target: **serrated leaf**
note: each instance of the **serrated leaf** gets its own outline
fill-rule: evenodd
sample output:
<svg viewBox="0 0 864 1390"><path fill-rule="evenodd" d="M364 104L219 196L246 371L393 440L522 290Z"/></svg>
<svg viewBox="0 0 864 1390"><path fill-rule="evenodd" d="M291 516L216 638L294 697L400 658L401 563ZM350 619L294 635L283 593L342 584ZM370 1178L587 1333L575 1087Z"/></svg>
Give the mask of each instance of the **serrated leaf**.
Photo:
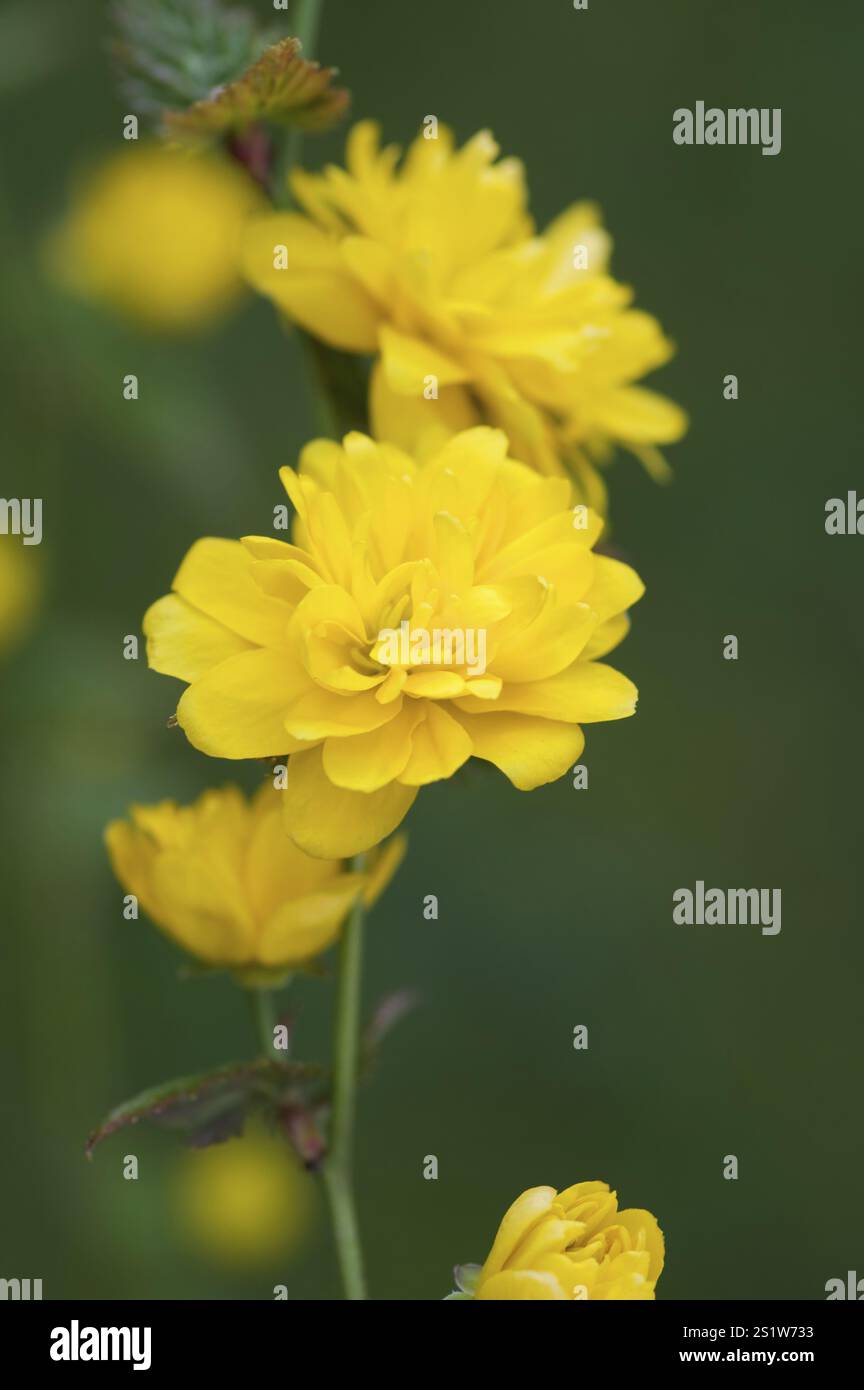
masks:
<svg viewBox="0 0 864 1390"><path fill-rule="evenodd" d="M320 1077L321 1069L313 1065L261 1059L252 1063L231 1064L206 1073L181 1078L147 1089L114 1109L88 1139L85 1151L90 1158L98 1144L119 1131L145 1121L183 1132L194 1147L222 1141L240 1133L252 1111L267 1111L277 1123L285 1106L296 1108L300 1084Z"/></svg>
<svg viewBox="0 0 864 1390"><path fill-rule="evenodd" d="M227 4L222 0L116 0L113 11L115 37L110 47L120 72L122 91L132 111L142 116L160 117L165 110L193 103L245 71L267 46L284 36L284 30L272 24L263 30L249 12Z"/></svg>
<svg viewBox="0 0 864 1390"><path fill-rule="evenodd" d="M349 97L347 90L333 86L335 71L303 58L299 40L288 37L274 44L243 74L182 111L168 111L164 118L164 134L175 139L207 139L244 131L255 123L291 124L305 130L323 130L336 123L347 108Z"/></svg>

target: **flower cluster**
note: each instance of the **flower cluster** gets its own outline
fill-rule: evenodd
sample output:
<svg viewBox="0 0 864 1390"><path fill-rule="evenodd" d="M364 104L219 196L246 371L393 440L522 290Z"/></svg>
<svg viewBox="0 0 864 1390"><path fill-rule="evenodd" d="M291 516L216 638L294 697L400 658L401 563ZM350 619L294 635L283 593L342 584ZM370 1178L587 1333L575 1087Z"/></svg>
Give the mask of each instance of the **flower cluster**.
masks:
<svg viewBox="0 0 864 1390"><path fill-rule="evenodd" d="M383 1002L360 1038L362 914L391 879L404 850L396 831L423 786L451 779L472 757L495 766L520 791L558 780L582 755L585 724L632 716L638 699L634 683L603 660L623 639L644 586L634 569L601 549L608 500L600 470L618 446L633 452L656 477L667 472L660 448L681 438L687 421L680 408L641 384L674 351L659 324L610 273L610 239L593 204L577 203L539 232L529 215L524 170L483 130L460 148L433 116L403 158L368 120L351 130L345 167L289 171L294 209L275 207L287 191L279 173L295 160L298 132L336 120L348 98L306 54L318 6L295 7L304 31L258 51L257 25L210 1L199 41L199 0L140 1L124 11L128 70L167 130L194 140L195 153L145 144L98 169L52 247L53 265L68 283L147 327L184 328L212 321L249 282L309 338L331 408L363 429L311 442L279 475L290 502L276 507L270 534L197 540L143 621L149 667L184 683L175 718L193 747L214 758L268 762L269 780L250 799L235 786L206 792L192 805L137 805L105 831L115 875L162 932L207 966L227 970L251 993L260 1049L256 1059L152 1088L111 1112L90 1143L146 1117L185 1126L194 1145L226 1140L259 1114L325 1175L347 1297L366 1296L350 1177L354 1099L359 1072L404 1004L404 994ZM559 1192L544 1186L526 1190L506 1213L484 1266L458 1270L459 1299L652 1300L665 1255L662 1233L650 1212L619 1207L605 1182L583 1182ZM290 1031L274 993L341 938L332 1069L287 1058ZM267 1235L271 1198L236 1149L208 1164L229 1250L246 1255Z"/></svg>

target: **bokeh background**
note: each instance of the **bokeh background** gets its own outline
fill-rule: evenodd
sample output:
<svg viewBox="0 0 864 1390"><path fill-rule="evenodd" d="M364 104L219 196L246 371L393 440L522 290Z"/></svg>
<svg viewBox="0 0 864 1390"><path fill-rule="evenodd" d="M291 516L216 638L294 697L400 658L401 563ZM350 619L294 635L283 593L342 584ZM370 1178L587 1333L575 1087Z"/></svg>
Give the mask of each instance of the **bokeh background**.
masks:
<svg viewBox="0 0 864 1390"><path fill-rule="evenodd" d="M318 55L341 68L358 115L377 115L390 138L406 141L430 112L466 137L484 125L526 162L538 221L585 195L600 201L615 239L614 268L678 343L678 356L653 382L692 412L691 434L671 452L676 479L664 490L623 457L611 477L616 541L649 587L617 662L641 687L638 717L587 731L588 791L563 782L526 797L486 768L422 795L410 819L410 856L377 911L368 936L366 1006L402 986L418 990L421 1005L394 1033L362 1098L357 1175L372 1290L379 1299L440 1299L455 1261L483 1259L504 1206L526 1186L601 1177L659 1216L669 1247L660 1298L824 1298L824 1284L864 1261L861 1107L861 584L864 538L825 536L825 500L864 485L861 453L860 56L864 26L855 0L594 0L580 13L566 0L436 0L435 5L327 0ZM194 1216L187 1163L171 1136L141 1129L84 1160L85 1135L113 1104L151 1083L255 1052L245 1001L225 979L179 980L177 952L144 921L128 924L101 843L102 826L134 799L185 798L234 775L251 787L260 770L207 761L165 726L179 688L121 654L193 538L263 530L280 495L275 473L315 431L297 344L253 296L207 334L160 338L64 294L45 276L40 249L81 169L119 146L122 112L104 47L106 6L94 0L7 0L0 9L2 363L3 495L45 498L45 542L27 553L42 586L37 612L0 665L2 918L0 1275L43 1278L45 1297L267 1298L283 1282L294 1299L339 1296L329 1236L314 1182L286 1169L290 1238L252 1263L205 1233L225 1204ZM672 145L672 110L696 102L782 108L783 153ZM695 883L782 888L783 929L673 927L672 892ZM296 988L299 1054L320 1057L328 1042L331 984L309 979ZM306 142L309 164L340 155L339 133ZM122 401L121 377L139 374L140 401ZM724 634L739 636L738 663L721 659ZM740 400L722 399L727 372L739 375ZM722 1179L725 1154L739 1156L739 1181ZM123 1181L126 1153L139 1156L139 1181ZM427 893L440 896L440 920L422 918ZM573 1051L573 1027L588 1025L590 1049ZM439 1157L438 1181L421 1177L428 1154Z"/></svg>

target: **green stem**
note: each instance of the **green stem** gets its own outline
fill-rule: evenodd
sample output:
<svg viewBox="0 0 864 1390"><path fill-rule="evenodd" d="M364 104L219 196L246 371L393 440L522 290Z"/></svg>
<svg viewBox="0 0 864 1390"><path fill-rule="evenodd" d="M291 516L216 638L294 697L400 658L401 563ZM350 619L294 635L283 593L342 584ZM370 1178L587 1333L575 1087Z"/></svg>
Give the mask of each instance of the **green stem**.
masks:
<svg viewBox="0 0 864 1390"><path fill-rule="evenodd" d="M299 163L303 141L303 131L294 125L288 131L277 150L272 183L272 198L277 207L289 206L291 201L288 180L291 170ZM320 26L323 0L296 0L292 20L292 36L300 40L302 47L302 56L309 61L313 59Z"/></svg>
<svg viewBox="0 0 864 1390"><path fill-rule="evenodd" d="M277 1010L275 992L266 988L256 988L249 991L251 1004L260 1048L262 1055L272 1060L274 1056L274 1031L277 1021Z"/></svg>
<svg viewBox="0 0 864 1390"><path fill-rule="evenodd" d="M320 26L323 0L296 0L293 16L293 36L299 39L302 45L303 55L308 61L313 58Z"/></svg>
<svg viewBox="0 0 864 1390"><path fill-rule="evenodd" d="M353 1193L352 1163L358 1065L364 910L362 899L358 899L343 931L340 948L335 1024L333 1073L334 1083L329 1149L324 1168L324 1178L329 1200L335 1240L346 1298L352 1300L366 1299L361 1246ZM355 872L363 872L366 859L361 855L355 859L352 866Z"/></svg>

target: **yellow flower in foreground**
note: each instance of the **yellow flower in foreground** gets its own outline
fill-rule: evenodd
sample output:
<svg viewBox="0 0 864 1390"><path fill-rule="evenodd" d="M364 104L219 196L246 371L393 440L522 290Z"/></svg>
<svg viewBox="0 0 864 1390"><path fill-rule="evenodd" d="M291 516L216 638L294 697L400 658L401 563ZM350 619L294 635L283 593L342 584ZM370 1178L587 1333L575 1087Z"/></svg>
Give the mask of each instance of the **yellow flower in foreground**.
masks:
<svg viewBox="0 0 864 1390"><path fill-rule="evenodd" d="M416 138L400 168L398 147L379 148L379 128L368 120L353 127L347 146L347 169L328 167L321 176L296 171L291 182L302 213L276 212L250 222L243 257L249 281L294 320L334 348L381 357L372 383L373 434L415 453L436 445L444 434L487 420L507 431L516 455L547 475L562 472L562 457L580 480L586 500L602 509L604 490L592 462L605 462L611 444L626 446L657 474L666 468L655 447L678 440L687 428L684 412L663 397L633 383L668 360L673 350L654 317L631 307L632 292L608 274L610 242L593 204L575 204L538 235L527 213L523 166L515 158L496 162L499 147L485 130L456 151L450 131L439 127L436 139Z"/></svg>
<svg viewBox="0 0 864 1390"><path fill-rule="evenodd" d="M246 172L226 159L146 146L127 148L102 163L84 180L65 222L48 244L49 266L57 279L75 292L105 303L144 327L172 331L209 324L232 306L243 290L238 260L240 231L247 217L264 206L261 195Z"/></svg>
<svg viewBox="0 0 864 1390"><path fill-rule="evenodd" d="M286 1143L277 1137L253 1130L241 1138L184 1153L177 1178L176 1197L180 1226L188 1241L205 1255L231 1266L252 1266L268 1263L298 1249L309 1227L318 1195L313 1177L305 1173Z"/></svg>
<svg viewBox="0 0 864 1390"><path fill-rule="evenodd" d="M177 718L193 745L214 757L245 758L291 755L284 801L288 834L308 853L330 857L352 855L373 845L401 821L422 785L449 777L473 755L497 765L519 789L529 790L561 777L583 749L582 723L632 715L638 694L630 681L597 659L627 633L626 610L644 591L630 567L591 551L603 524L584 505L571 509L569 480L541 476L509 458L504 434L481 427L455 436L422 468L396 448L353 433L338 445L322 439L304 449L299 475L286 467L280 474L298 513L291 545L271 537L199 541L187 554L174 581L174 592L153 604L144 620L150 666L190 683L178 705Z"/></svg>
<svg viewBox="0 0 864 1390"><path fill-rule="evenodd" d="M129 821L116 820L105 829L106 842L116 876L155 923L189 953L210 965L230 967L251 983L273 971L299 966L332 945L358 895L370 904L386 886L398 866L404 846L397 840L387 846L371 861L367 873L348 872L342 863L309 858L285 835L280 804L281 793L266 783L250 801L234 786L206 792L193 804L182 808L170 800L151 806L132 806Z"/></svg>
<svg viewBox="0 0 864 1390"><path fill-rule="evenodd" d="M41 590L39 562L32 547L25 547L18 536L0 534L0 654L14 646L31 625Z"/></svg>
<svg viewBox="0 0 864 1390"><path fill-rule="evenodd" d="M479 1300L654 1300L656 1283L664 1264L664 1239L654 1215L640 1209L617 1210L617 1197L604 1182L584 1182L557 1193L553 1187L542 1186L526 1190L505 1213L489 1256L479 1272L464 1281L466 1290Z"/></svg>

